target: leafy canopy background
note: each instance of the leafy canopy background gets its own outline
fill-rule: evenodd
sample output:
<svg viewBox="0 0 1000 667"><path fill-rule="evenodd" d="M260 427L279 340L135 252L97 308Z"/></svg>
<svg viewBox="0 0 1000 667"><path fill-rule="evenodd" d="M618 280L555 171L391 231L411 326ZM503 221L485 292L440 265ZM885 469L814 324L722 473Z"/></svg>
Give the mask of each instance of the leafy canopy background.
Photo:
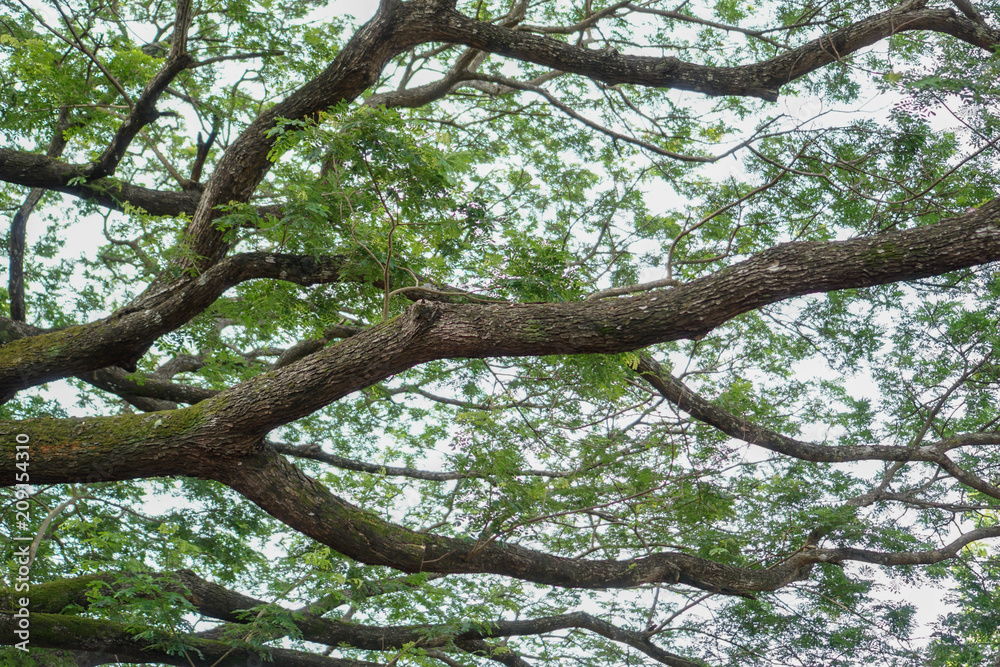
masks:
<svg viewBox="0 0 1000 667"><path fill-rule="evenodd" d="M385 2L367 29L320 2L11 2L0 2L0 204L11 217L9 289L0 291L11 390L0 410L13 481L15 432L32 437L31 524L17 526L12 489L4 506L7 535L36 534L31 561L33 651L0 648L7 664L248 664L366 664L973 665L997 659L997 559L988 538L997 538L998 282L992 253L954 262L892 233L988 218L997 189L995 23L993 2L960 12L948 5L870 3L459 2L450 28L448 2ZM917 602L892 593L897 585L926 588L952 606L929 627L917 625ZM671 58L712 68L780 61L775 74L673 73ZM766 277L794 263L793 287L726 286L746 266ZM829 112L813 123L784 117L782 99L818 97ZM862 252L864 271L836 258L830 240L890 238ZM669 301L717 277L720 282L653 322L658 293ZM468 317L425 350L417 323ZM74 406L37 384L66 377ZM667 553L659 574L638 573L638 560ZM11 556L3 582L11 593L19 563ZM80 234L96 238L97 251L78 252ZM442 555L411 562L414 544ZM667 63L649 75L641 55ZM860 26L881 34L866 49ZM383 18L407 11L407 29ZM568 560L534 562L538 551Z"/></svg>

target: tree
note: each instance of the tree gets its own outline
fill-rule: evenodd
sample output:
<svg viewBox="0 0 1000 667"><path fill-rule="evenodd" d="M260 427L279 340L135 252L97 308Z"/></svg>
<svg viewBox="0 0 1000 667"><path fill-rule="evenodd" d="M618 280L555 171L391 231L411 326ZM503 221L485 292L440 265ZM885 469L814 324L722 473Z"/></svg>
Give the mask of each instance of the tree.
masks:
<svg viewBox="0 0 1000 667"><path fill-rule="evenodd" d="M0 200L11 218L0 366L5 531L10 538L1 614L4 664L336 665L607 664L725 665L982 664L999 656L996 622L999 412L1000 218L995 148L999 33L991 5L834 2L718 3L384 0L361 27L323 3L3 1L0 17L2 128ZM901 582L934 588L953 604L932 640L922 642L915 601L883 592ZM783 113L795 98L820 100L833 113L798 122ZM45 387L70 387L73 407Z"/></svg>

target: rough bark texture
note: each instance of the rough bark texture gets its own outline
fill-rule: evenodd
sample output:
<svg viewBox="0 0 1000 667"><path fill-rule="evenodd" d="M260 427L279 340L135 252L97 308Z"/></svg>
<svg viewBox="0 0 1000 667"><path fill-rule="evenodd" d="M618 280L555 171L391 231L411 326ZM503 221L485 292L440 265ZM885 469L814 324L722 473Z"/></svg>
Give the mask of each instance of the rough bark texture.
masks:
<svg viewBox="0 0 1000 667"><path fill-rule="evenodd" d="M419 363L442 358L619 352L641 348L659 342L701 336L737 315L774 302L811 293L871 286L940 274L1000 259L1000 204L992 202L979 209L935 225L838 242L785 243L717 273L670 290L609 301L558 304L474 305L417 304L407 314L342 343L329 353L340 367L367 366L365 374L354 377L326 368L317 370L301 392L286 392L284 384L268 398L279 412L296 403L301 406L281 421L261 414L257 419L264 430L305 415L339 397ZM309 285L339 279L337 259L309 266L292 266L277 255L238 256L173 289L164 290L146 300L150 307L140 310L125 309L104 320L8 343L0 363L0 391L15 391L56 378L114 365L128 368L152 341L198 314L228 288L250 278L271 277ZM252 381L255 391L267 393L270 374ZM304 395L320 384L325 389L298 403ZM300 374L312 373L313 366L298 366Z"/></svg>
<svg viewBox="0 0 1000 667"><path fill-rule="evenodd" d="M609 84L628 83L693 91L709 95L728 95L751 96L775 102L782 86L809 72L836 61L889 36L903 31L926 30L947 33L985 49L998 42L998 33L959 16L950 10L925 10L926 0L909 0L887 11L863 20L767 61L736 67L710 67L681 61L675 57L661 58L623 55L613 51L586 50L551 38L473 20L454 12L448 13L443 21L439 17L426 29L437 39L459 43L485 51L535 63L559 70L585 75Z"/></svg>

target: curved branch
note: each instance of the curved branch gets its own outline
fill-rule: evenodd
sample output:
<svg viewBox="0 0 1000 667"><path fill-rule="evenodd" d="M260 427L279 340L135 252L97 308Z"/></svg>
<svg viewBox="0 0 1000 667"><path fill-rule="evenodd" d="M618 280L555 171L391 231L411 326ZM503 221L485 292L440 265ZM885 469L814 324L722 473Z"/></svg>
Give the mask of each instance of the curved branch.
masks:
<svg viewBox="0 0 1000 667"><path fill-rule="evenodd" d="M979 529L940 549L918 552L884 553L849 548L825 549L815 548L816 535L794 555L766 569L740 568L681 553L667 552L621 560L590 560L566 558L503 542L456 538L415 531L384 520L340 498L253 437L245 437L233 432L232 415L227 415L224 403L213 406L223 395L193 407L168 413L101 418L0 422L0 437L11 443L18 432L30 435L32 482L38 484L101 480L112 481L178 474L213 479L230 487L288 526L360 562L391 567L402 571L457 574L489 573L546 585L584 589L629 588L652 583L681 584L716 593L745 596L778 589L808 577L814 563L854 560L883 564L930 564L953 557L962 546L976 540L1000 536L1000 527ZM16 481L12 446L7 454L0 483L9 486Z"/></svg>
<svg viewBox="0 0 1000 667"><path fill-rule="evenodd" d="M817 292L872 286L934 275L1000 259L1000 199L937 224L844 241L784 243L730 267L666 291L619 299L564 303L506 304L459 304L418 302L404 315L308 356L278 372L261 376L230 390L256 396L273 396L273 405L256 404L236 422L257 435L301 417L340 397L423 362L445 358L622 352L661 342L702 336L735 316L784 299ZM153 341L203 310L230 286L255 278L281 279L306 285L339 280L344 257L313 258L265 253L247 253L219 263L198 278L146 296L143 302L97 322L7 343L0 358L0 395L54 379L116 364L128 369ZM296 385L286 392L289 380Z"/></svg>
<svg viewBox="0 0 1000 667"><path fill-rule="evenodd" d="M693 417L716 428L729 436L787 456L814 462L836 462L874 460L903 462L922 461L935 463L957 480L994 498L1000 498L1000 489L954 463L945 453L952 449L969 446L1000 446L1000 432L992 432L961 434L944 440L919 446L857 445L835 446L823 445L797 440L766 428L732 413L699 396L674 377L664 371L657 362L645 354L640 354L637 369L644 379L673 404Z"/></svg>
<svg viewBox="0 0 1000 667"><path fill-rule="evenodd" d="M120 368L112 366L76 376L98 388L116 394L127 400L138 398L152 399L156 401L165 401L175 404L179 403L194 404L217 395L220 391L193 386L174 383L151 377L135 379ZM167 409L162 406L154 409Z"/></svg>
<svg viewBox="0 0 1000 667"><path fill-rule="evenodd" d="M23 322L27 319L24 299L24 246L28 219L44 193L44 189L36 187L31 190L15 214L11 223L8 245L9 257L9 275L8 286L11 319ZM61 155L67 143L65 133L70 128L69 107L63 105L60 109L54 134L47 149L46 157L52 159Z"/></svg>
<svg viewBox="0 0 1000 667"><path fill-rule="evenodd" d="M669 290L616 299L563 303L505 304L458 304L418 302L403 315L324 349L278 372L257 377L223 394L231 420L257 435L306 415L351 392L428 361L447 358L622 352L661 342L702 336L735 316L787 298L817 292L869 286L915 278L1000 259L1000 200L940 224L845 241L788 243L779 245L740 263Z"/></svg>
<svg viewBox="0 0 1000 667"><path fill-rule="evenodd" d="M286 524L356 560L414 572L491 573L547 585L581 588L630 588L649 583L679 583L711 592L751 597L757 592L777 590L791 583L807 578L814 563L858 561L888 565L934 564L954 557L963 546L982 539L1000 537L1000 526L970 531L946 546L928 551L888 553L848 548L820 549L810 541L791 557L766 569L739 568L680 553L658 553L622 561L569 559L553 556L520 546L418 533L382 520L338 498L276 454L265 455L216 477Z"/></svg>
<svg viewBox="0 0 1000 667"><path fill-rule="evenodd" d="M178 0L174 25L173 41L167 57L162 67L146 86L132 105L129 114L116 133L109 145L88 171L88 177L98 179L113 175L130 144L144 127L159 118L160 114L154 106L163 92L178 75L195 61L186 51L187 32L192 16L192 0Z"/></svg>
<svg viewBox="0 0 1000 667"><path fill-rule="evenodd" d="M409 573L491 573L547 585L580 588L630 588L649 583L678 583L722 594L748 596L760 591L772 591L806 577L814 561L804 557L791 558L767 570L743 569L680 553L658 553L645 557L616 561L591 561L560 557L501 542L449 537L419 532L385 521L341 499L276 452L263 446L259 439L231 433L230 418L211 405L224 395L185 409L141 415L53 420L33 419L0 423L0 437L11 443L17 433L29 434L31 445L31 479L33 484L108 481L179 475L213 479L228 486L292 528L362 563L387 566ZM16 484L14 447L6 447L3 453L0 487Z"/></svg>
<svg viewBox="0 0 1000 667"><path fill-rule="evenodd" d="M365 105L371 107L402 108L416 108L441 98L453 92L465 81L469 79L484 59L483 54L473 49L468 49L458 57L446 75L437 81L407 89L374 94L365 100Z"/></svg>
<svg viewBox="0 0 1000 667"><path fill-rule="evenodd" d="M135 362L157 338L185 323L205 309L230 287L252 279L283 280L305 286L339 281L348 261L344 256L315 257L259 252L236 255L219 263L197 279L153 295L142 306L126 308L96 322L23 338L26 328L0 326L11 340L2 349L0 356L0 378L6 372L7 382L0 379L0 394L58 378L117 365L127 370L135 370Z"/></svg>
<svg viewBox="0 0 1000 667"><path fill-rule="evenodd" d="M1000 41L1000 34L951 11L923 9L927 0L907 0L896 7L854 23L766 61L735 67L713 67L685 62L673 57L628 56L612 51L600 51L581 48L543 36L477 21L454 12L444 13L427 28L434 30L436 38L560 70L580 74L611 84L625 83L686 90L712 95L754 96L770 101L777 101L781 86L821 67L841 59L882 39L904 31L924 30L946 33L992 53L992 46Z"/></svg>
<svg viewBox="0 0 1000 667"><path fill-rule="evenodd" d="M440 40L591 77L610 84L625 83L690 90L716 95L749 95L775 101L781 85L884 38L905 30L934 30L951 34L989 50L1000 38L978 25L949 11L921 10L926 0L909 0L901 5L820 38L769 61L747 66L721 68L685 63L677 59L622 55L609 51L595 51L501 25L476 21L454 11L454 3L429 0L407 3L380 3L378 12L355 35L325 71L284 100L260 115L222 156L185 234L191 255L201 259L184 261L177 267L183 271L193 266L203 269L218 261L229 250L223 234L213 223L218 205L247 201L270 167L267 156L276 139L270 131L280 119L297 120L310 117L340 102L354 100L376 81L387 61L417 44Z"/></svg>
<svg viewBox="0 0 1000 667"><path fill-rule="evenodd" d="M304 640L335 647L347 646L361 650L384 651L402 648L408 644L426 648L446 647L453 641L459 645L491 638L538 635L571 629L586 630L637 649L662 663L674 667L693 667L700 665L656 646L646 634L623 629L589 614L580 612L515 621L495 621L480 629L458 631L454 624L433 624L394 626L379 626L329 619L313 613L308 606L293 611L293 620ZM245 625L248 617L241 611L270 605L266 601L246 596L204 579L188 569L155 576L164 579L164 590L182 595L204 616L234 624ZM36 584L31 613L57 614L69 605L89 607L88 589L97 581L112 583L115 579L115 572Z"/></svg>
<svg viewBox="0 0 1000 667"><path fill-rule="evenodd" d="M986 539L1000 537L1000 525L972 530L963 534L950 543L940 548L924 551L889 553L854 548L806 549L817 562L826 562L838 564L848 561L861 562L886 566L913 565L928 565L942 562L957 557L962 548L972 543Z"/></svg>
<svg viewBox="0 0 1000 667"><path fill-rule="evenodd" d="M24 262L25 240L27 228L27 221L45 192L42 188L33 188L15 214L11 222L8 244L9 264L8 292L10 300L10 315L12 320L23 322L27 319L24 297Z"/></svg>

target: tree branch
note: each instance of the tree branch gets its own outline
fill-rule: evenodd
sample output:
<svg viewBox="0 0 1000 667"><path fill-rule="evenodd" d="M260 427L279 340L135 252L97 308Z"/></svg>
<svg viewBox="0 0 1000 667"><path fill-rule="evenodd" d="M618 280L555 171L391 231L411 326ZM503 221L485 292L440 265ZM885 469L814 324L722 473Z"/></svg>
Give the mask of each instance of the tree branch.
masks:
<svg viewBox="0 0 1000 667"><path fill-rule="evenodd" d="M256 252L236 255L216 265L193 282L186 282L157 294L141 307L126 308L100 321L22 338L24 329L0 326L7 331L8 341L0 358L0 368L6 365L11 378L23 388L49 380L117 365L127 370L135 370L135 362L158 337L186 322L206 308L230 287L245 281L264 278L283 280L302 285L338 282L348 259L342 256L319 257ZM55 359L44 351L53 345L60 349ZM0 380L0 394L9 389Z"/></svg>
<svg viewBox="0 0 1000 667"><path fill-rule="evenodd" d="M422 480L443 482L464 479L492 479L491 475L479 471L453 472L431 471L405 467L381 465L347 458L326 452L317 443L295 446L285 443L269 442L268 446L285 455L314 460L347 470L370 473L383 476L396 476ZM559 478L574 475L572 471L521 470L510 473L514 476L529 476Z"/></svg>
<svg viewBox="0 0 1000 667"><path fill-rule="evenodd" d="M341 397L421 363L446 358L622 352L666 341L702 336L737 315L787 298L822 291L870 286L953 270L1000 258L1000 201L932 226L843 241L786 243L768 250L745 261L667 291L615 299L565 303L523 304L455 304L419 302L409 308L406 315L369 329L271 375L259 376L223 394L235 422L259 434L305 415ZM243 404L241 396L268 396L267 400Z"/></svg>
<svg viewBox="0 0 1000 667"><path fill-rule="evenodd" d="M32 446L32 482L38 484L135 479L180 474L221 481L290 527L360 562L392 567L405 572L490 573L546 585L579 588L629 588L652 583L682 584L716 593L745 596L778 589L808 576L813 563L855 560L884 564L927 564L953 557L957 550L972 541L1000 535L1000 526L970 532L944 548L920 552L884 553L847 548L819 550L811 540L794 555L766 569L740 568L681 553L667 552L620 560L589 560L565 558L498 541L448 537L410 530L382 519L339 498L254 437L242 436L233 430L233 414L225 409L234 396L213 406L224 394L189 408L166 413L99 418L0 422L0 437L12 440L18 432L30 435ZM14 485L16 469L13 448L8 448L0 484Z"/></svg>
<svg viewBox="0 0 1000 667"><path fill-rule="evenodd" d="M99 179L113 175L130 144L143 128L157 119L160 115L155 106L161 94L177 76L194 62L186 50L187 31L191 20L191 8L192 0L178 0L174 25L173 41L167 57L162 67L143 90L132 106L129 113L107 148L88 170L88 179Z"/></svg>
<svg viewBox="0 0 1000 667"><path fill-rule="evenodd" d="M8 245L9 257L9 277L8 286L11 318L16 321L26 321L26 311L24 299L24 246L28 219L44 193L45 189L36 187L31 190L16 213L11 223ZM69 107L63 105L60 109L54 133L45 156L51 159L61 155L67 143L65 133L70 127L69 117L70 111Z"/></svg>
<svg viewBox="0 0 1000 667"><path fill-rule="evenodd" d="M660 367L658 363L646 354L640 354L637 369L644 379L672 403L695 418L714 427L729 436L798 459L816 462L834 462L875 460L905 462L922 461L935 463L957 480L990 496L1000 499L1000 489L954 463L945 453L952 449L969 446L1000 446L1000 432L970 433L914 447L908 446L862 445L830 446L800 441L762 427L730 412L702 398Z"/></svg>
<svg viewBox="0 0 1000 667"><path fill-rule="evenodd" d="M196 192L187 191L183 192L156 190L110 179L88 180L87 172L91 165L68 164L42 155L0 147L0 180L18 185L61 192L95 202L100 205L115 210L122 210L125 203L156 216L178 216L195 212L200 195Z"/></svg>
<svg viewBox="0 0 1000 667"><path fill-rule="evenodd" d="M781 86L823 66L840 59L891 35L906 31L923 30L947 33L992 53L992 45L1000 42L1000 34L947 10L923 10L927 0L907 0L898 6L854 23L766 61L735 67L713 67L684 62L674 57L629 56L610 51L598 51L575 46L546 37L477 21L456 13L443 13L427 29L434 29L436 38L560 70L584 75L609 84L625 83L686 90L712 95L734 95L758 97L770 101L777 101Z"/></svg>
<svg viewBox="0 0 1000 667"><path fill-rule="evenodd" d="M330 619L314 614L307 606L293 611L293 621L304 640L334 647L348 646L355 649L377 651L388 651L402 648L409 644L424 648L446 647L451 643L472 645L477 641L490 638L539 635L570 629L586 630L637 649L664 664L674 667L701 667L701 663L695 663L662 649L651 642L646 634L623 629L586 613L574 613L515 621L493 621L482 628L459 631L454 624L430 624L395 626L376 626ZM162 580L165 592L179 593L205 616L237 625L247 625L247 616L241 611L270 605L266 601L246 596L204 579L189 570L152 575ZM57 614L70 604L88 609L90 602L87 592L96 581L108 582L114 591L122 588L114 584L117 573L102 573L44 583L33 587L36 593L32 599L31 614ZM272 640L280 638L276 635L266 638Z"/></svg>
<svg viewBox="0 0 1000 667"><path fill-rule="evenodd" d="M233 390L274 396L274 405L256 405L238 421L257 434L299 418L340 397L420 363L445 358L622 352L661 342L701 336L739 314L788 298L818 292L864 287L934 275L1000 260L1000 199L979 208L933 225L843 241L784 243L718 272L666 291L619 299L547 304L457 304L418 302L404 315L309 356L275 374L258 377ZM305 285L339 280L343 257L315 259L264 253L246 253L221 263L198 278L147 296L142 302L98 322L8 343L0 360L0 393L14 391L60 377L114 365L132 364L156 338L191 319L231 286L253 278L281 279ZM295 375L293 389L287 390L286 371ZM265 386L274 380L282 386L280 392Z"/></svg>
<svg viewBox="0 0 1000 667"><path fill-rule="evenodd" d="M189 635L182 638L184 643L192 649L179 654L160 649L148 648L151 641L134 639L135 629L108 620L95 620L77 616L33 612L31 616L30 643L32 648L64 649L88 654L84 664L93 665L125 663L152 663L174 665L181 667L243 667L260 658L252 648L236 648L226 643L208 640ZM265 660L286 667L383 667L377 663L329 657L297 651L277 648L263 648ZM15 637L16 621L10 612L0 612L0 634L5 637Z"/></svg>

